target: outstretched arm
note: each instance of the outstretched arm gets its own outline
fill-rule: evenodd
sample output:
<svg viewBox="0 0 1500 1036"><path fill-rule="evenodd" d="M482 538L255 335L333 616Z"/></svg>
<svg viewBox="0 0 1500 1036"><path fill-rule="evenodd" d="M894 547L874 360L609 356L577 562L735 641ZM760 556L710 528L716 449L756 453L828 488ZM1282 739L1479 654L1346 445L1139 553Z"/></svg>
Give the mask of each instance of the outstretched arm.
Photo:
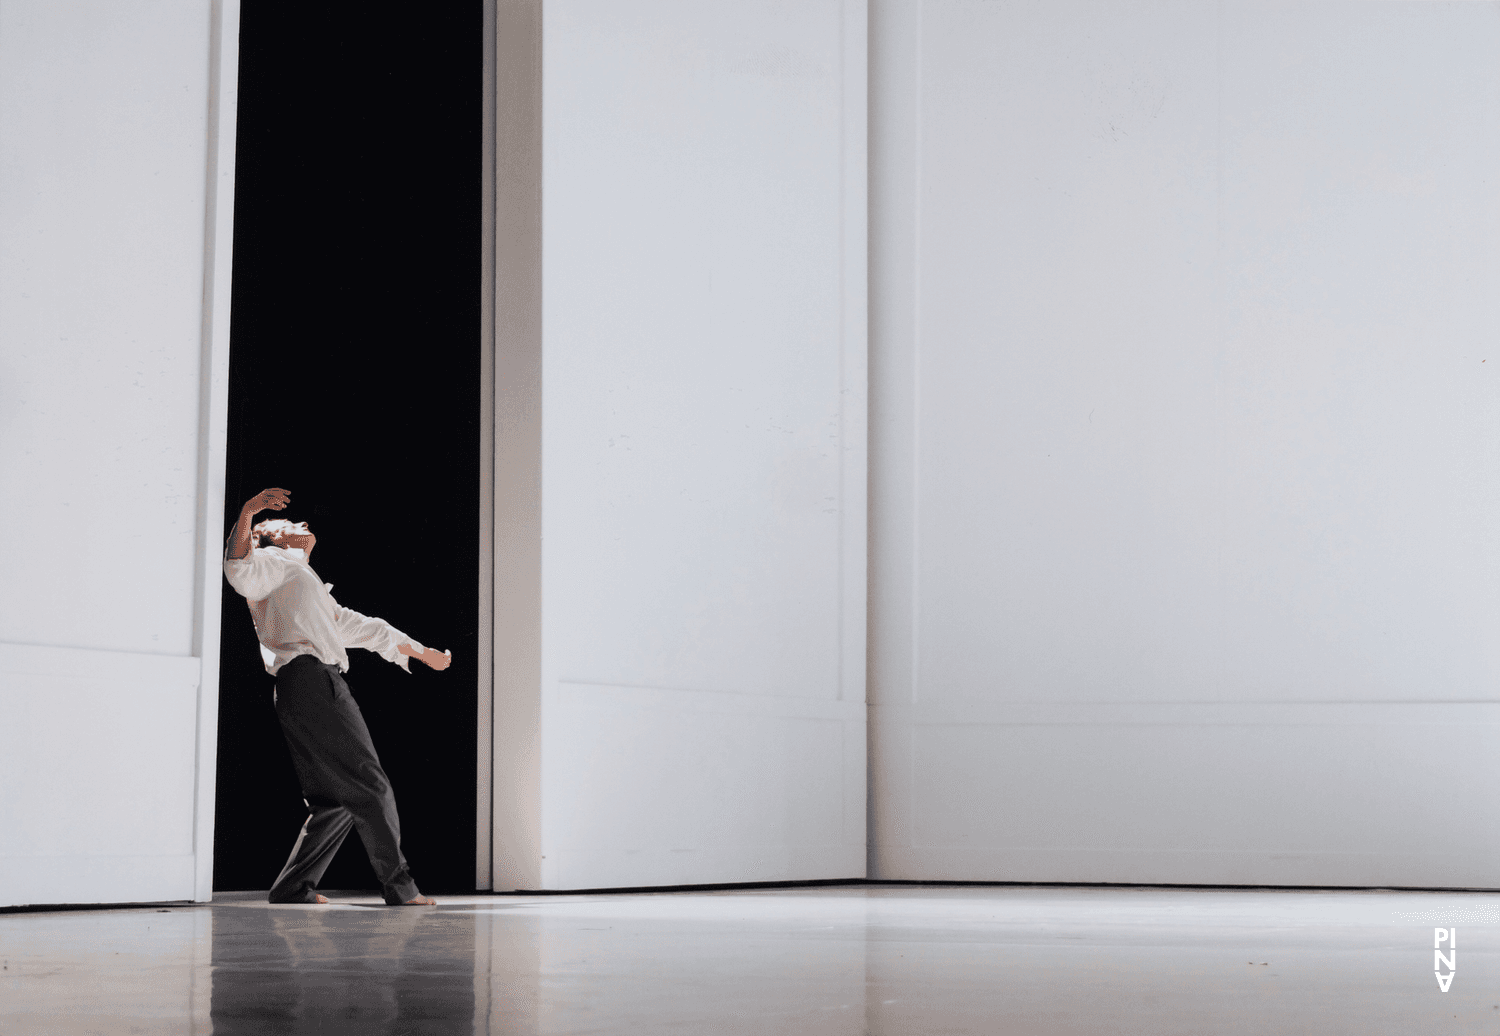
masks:
<svg viewBox="0 0 1500 1036"><path fill-rule="evenodd" d="M382 619L361 614L335 602L335 622L342 645L347 648L355 647L369 650L409 671L408 658L416 658L433 668L439 670L446 668L452 658L443 652L426 648L411 637Z"/></svg>
<svg viewBox="0 0 1500 1036"><path fill-rule="evenodd" d="M290 496L288 491L278 488L271 488L263 491L245 503L232 533L227 556L228 560L237 560L245 558L251 552L251 530L256 515L266 509L283 510L289 502Z"/></svg>

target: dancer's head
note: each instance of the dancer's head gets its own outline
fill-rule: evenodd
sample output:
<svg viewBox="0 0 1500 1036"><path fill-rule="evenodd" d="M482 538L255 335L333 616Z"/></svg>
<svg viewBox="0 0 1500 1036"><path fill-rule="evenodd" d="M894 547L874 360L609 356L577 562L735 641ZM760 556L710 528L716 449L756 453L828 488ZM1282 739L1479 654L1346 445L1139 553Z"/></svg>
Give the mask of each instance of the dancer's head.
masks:
<svg viewBox="0 0 1500 1036"><path fill-rule="evenodd" d="M270 518L257 523L251 530L252 540L255 545L263 547L277 547L285 549L302 549L309 556L316 542L316 536L309 530L306 521L294 522L281 518Z"/></svg>

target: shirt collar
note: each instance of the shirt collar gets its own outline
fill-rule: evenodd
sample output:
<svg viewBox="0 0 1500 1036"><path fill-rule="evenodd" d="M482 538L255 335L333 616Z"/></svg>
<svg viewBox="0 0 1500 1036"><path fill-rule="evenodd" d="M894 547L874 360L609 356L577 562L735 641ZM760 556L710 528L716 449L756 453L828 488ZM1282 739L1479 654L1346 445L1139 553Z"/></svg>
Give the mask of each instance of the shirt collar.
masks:
<svg viewBox="0 0 1500 1036"><path fill-rule="evenodd" d="M254 548L256 552L268 553L286 558L304 564L308 564L305 550L300 548L262 547Z"/></svg>

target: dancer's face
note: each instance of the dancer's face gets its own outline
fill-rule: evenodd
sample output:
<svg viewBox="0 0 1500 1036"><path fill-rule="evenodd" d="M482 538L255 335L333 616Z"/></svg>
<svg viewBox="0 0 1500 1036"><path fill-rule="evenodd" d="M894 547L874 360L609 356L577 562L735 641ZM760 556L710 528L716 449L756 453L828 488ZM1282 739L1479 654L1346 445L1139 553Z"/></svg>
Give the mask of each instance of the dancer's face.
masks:
<svg viewBox="0 0 1500 1036"><path fill-rule="evenodd" d="M276 519L267 523L264 533L272 545L286 549L301 549L310 554L317 537L310 531L306 522L293 522L283 519Z"/></svg>

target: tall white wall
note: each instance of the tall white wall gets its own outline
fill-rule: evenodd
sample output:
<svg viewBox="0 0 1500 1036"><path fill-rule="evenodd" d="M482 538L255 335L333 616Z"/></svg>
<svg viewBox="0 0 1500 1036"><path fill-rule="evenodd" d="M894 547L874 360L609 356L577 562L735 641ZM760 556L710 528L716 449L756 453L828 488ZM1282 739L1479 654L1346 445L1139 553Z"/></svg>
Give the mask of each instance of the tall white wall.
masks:
<svg viewBox="0 0 1500 1036"><path fill-rule="evenodd" d="M539 5L501 3L497 442L495 887L611 887L863 876L865 859L865 166L866 12L863 0L752 0L745 2L550 0ZM508 80L536 53L516 42L540 25L540 123L516 111L529 93ZM540 295L532 293L525 261L509 259L539 194ZM529 131L540 135L538 184L518 164Z"/></svg>
<svg viewBox="0 0 1500 1036"><path fill-rule="evenodd" d="M0 573L0 905L206 899L210 890L219 571L203 554L218 555L223 494L223 364L227 356L228 274L238 4L205 0L0 0Z"/></svg>
<svg viewBox="0 0 1500 1036"><path fill-rule="evenodd" d="M1495 760L1500 749L1500 398L1500 192L1499 20L1494 4L980 2L976 0L876 0L872 5L872 877L934 879L1493 886L1500 868Z"/></svg>

